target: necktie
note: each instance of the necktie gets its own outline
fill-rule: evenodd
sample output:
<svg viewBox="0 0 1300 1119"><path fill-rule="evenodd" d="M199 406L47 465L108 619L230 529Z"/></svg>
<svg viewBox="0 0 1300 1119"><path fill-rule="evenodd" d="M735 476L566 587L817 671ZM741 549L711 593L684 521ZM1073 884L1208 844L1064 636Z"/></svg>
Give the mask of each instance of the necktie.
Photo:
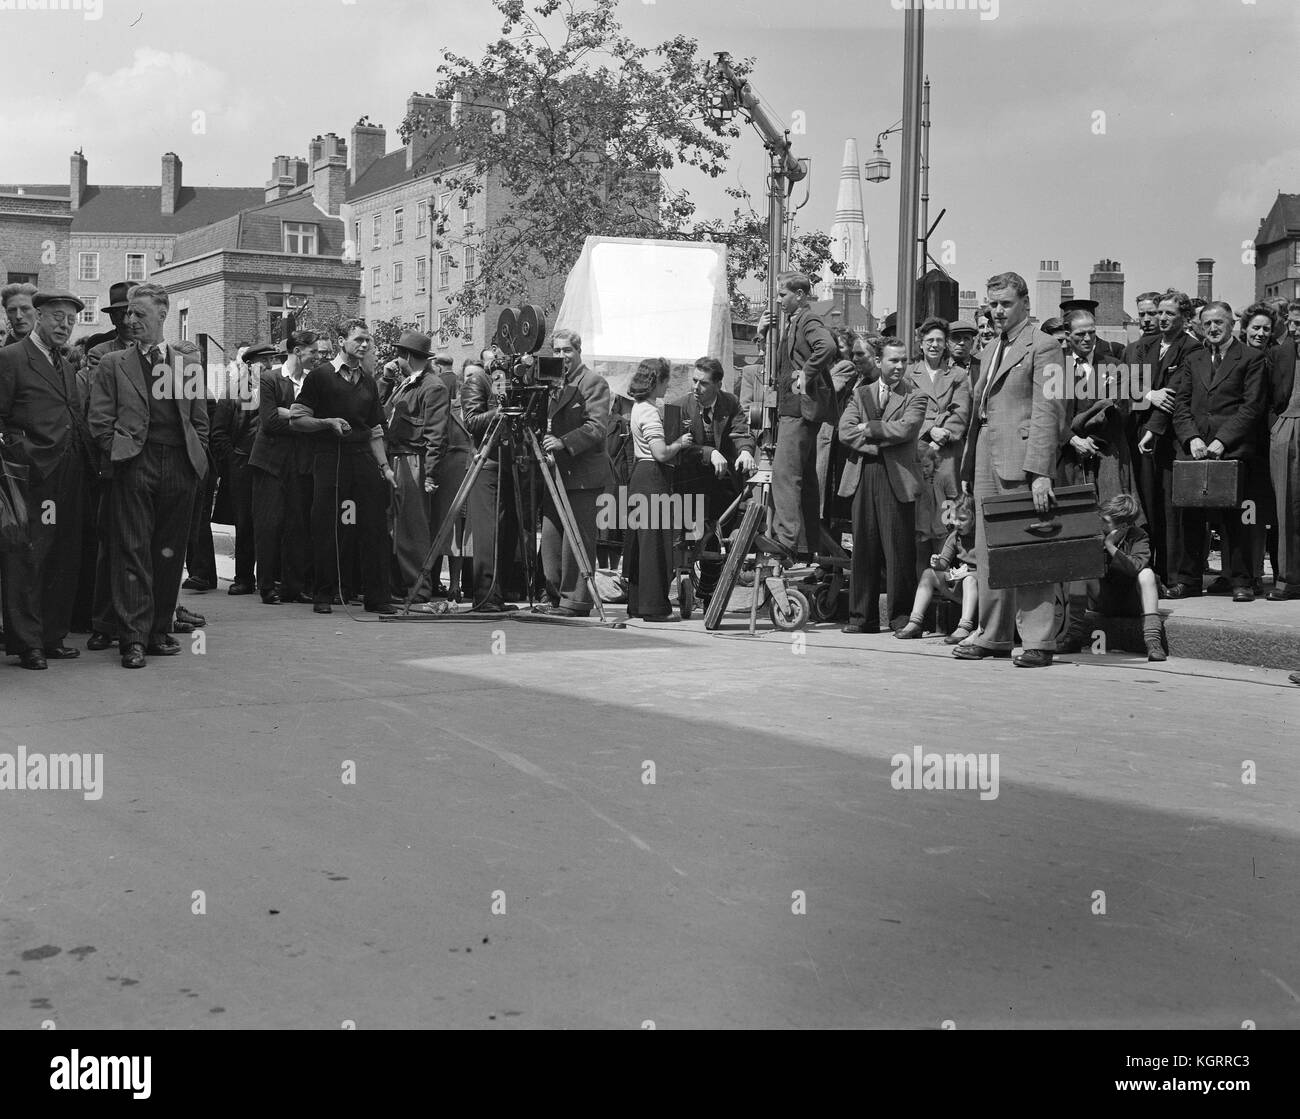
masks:
<svg viewBox="0 0 1300 1119"><path fill-rule="evenodd" d="M1005 333L1000 335L990 364L980 404L980 416L982 421L987 421L987 400L995 376L998 371L1008 340Z"/></svg>
<svg viewBox="0 0 1300 1119"><path fill-rule="evenodd" d="M883 413L889 393L889 385L881 378L878 391L878 405Z"/></svg>
<svg viewBox="0 0 1300 1119"><path fill-rule="evenodd" d="M702 418L706 430L711 430L713 423L713 410L711 406L706 406L702 408Z"/></svg>
<svg viewBox="0 0 1300 1119"><path fill-rule="evenodd" d="M1214 347L1212 350L1211 362L1213 371L1217 373L1220 367L1222 360L1222 351L1220 347Z"/></svg>

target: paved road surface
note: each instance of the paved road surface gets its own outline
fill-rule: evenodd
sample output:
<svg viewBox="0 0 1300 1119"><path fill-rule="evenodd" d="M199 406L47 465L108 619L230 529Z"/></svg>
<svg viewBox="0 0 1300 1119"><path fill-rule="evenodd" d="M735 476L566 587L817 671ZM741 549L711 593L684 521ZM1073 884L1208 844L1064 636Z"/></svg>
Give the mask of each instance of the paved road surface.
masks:
<svg viewBox="0 0 1300 1119"><path fill-rule="evenodd" d="M788 636L709 635L677 627L605 630L517 623L377 624L208 594L206 649L129 674L106 652L36 674L0 666L0 752L102 752L105 789L96 802L74 791L0 791L0 1027L330 1028L477 1027L845 1027L1118 1026L1293 1027L1299 1024L1300 694L1279 672L1089 656L1039 672L951 660L942 646L816 631L799 654ZM914 747L998 754L999 791L893 789L890 756ZM1257 783L1242 784L1245 761L1256 764Z"/></svg>

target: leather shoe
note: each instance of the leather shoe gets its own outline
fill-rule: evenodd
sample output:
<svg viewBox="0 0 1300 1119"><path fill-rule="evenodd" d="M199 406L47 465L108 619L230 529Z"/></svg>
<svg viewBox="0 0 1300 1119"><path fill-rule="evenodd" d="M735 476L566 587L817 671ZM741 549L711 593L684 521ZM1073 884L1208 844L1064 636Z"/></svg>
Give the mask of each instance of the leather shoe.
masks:
<svg viewBox="0 0 1300 1119"><path fill-rule="evenodd" d="M44 670L48 668L45 655L40 649L28 649L19 654L19 664L21 668L32 670Z"/></svg>
<svg viewBox="0 0 1300 1119"><path fill-rule="evenodd" d="M1023 652L1012 660L1015 667L1033 668L1050 666L1053 661L1053 653L1045 650L1034 649Z"/></svg>
<svg viewBox="0 0 1300 1119"><path fill-rule="evenodd" d="M573 608L557 605L542 604L534 607L533 612L540 615L573 618L587 616L581 614Z"/></svg>
<svg viewBox="0 0 1300 1119"><path fill-rule="evenodd" d="M178 623L184 623L197 628L202 628L206 626L206 618L202 615L178 605L176 609L175 618Z"/></svg>
<svg viewBox="0 0 1300 1119"><path fill-rule="evenodd" d="M61 645L46 647L43 653L47 659L74 659L80 656L80 650L61 644Z"/></svg>
<svg viewBox="0 0 1300 1119"><path fill-rule="evenodd" d="M312 604L314 601L311 596L301 591L292 593L287 593L281 590L278 593L281 602L291 604Z"/></svg>
<svg viewBox="0 0 1300 1119"><path fill-rule="evenodd" d="M1249 588L1238 588L1233 592L1232 601L1236 603L1244 603L1253 602L1256 596L1254 591Z"/></svg>
<svg viewBox="0 0 1300 1119"><path fill-rule="evenodd" d="M86 648L91 651L99 651L110 648L115 642L113 638L108 634L101 631L93 631L86 644Z"/></svg>
<svg viewBox="0 0 1300 1119"><path fill-rule="evenodd" d="M195 592L202 593L216 589L215 585L193 577L189 577L182 582L182 589Z"/></svg>
<svg viewBox="0 0 1300 1119"><path fill-rule="evenodd" d="M365 607L366 612L382 615L396 615L398 611L397 607L390 602L371 605Z"/></svg>
<svg viewBox="0 0 1300 1119"><path fill-rule="evenodd" d="M263 604L272 605L279 605L282 601L278 592L273 589L261 593L261 600Z"/></svg>
<svg viewBox="0 0 1300 1119"><path fill-rule="evenodd" d="M144 646L139 643L129 643L122 652L121 663L124 668L135 669L145 667L147 663Z"/></svg>
<svg viewBox="0 0 1300 1119"><path fill-rule="evenodd" d="M753 546L759 551L778 557L787 567L797 565L798 557L794 551L763 534L756 534Z"/></svg>
<svg viewBox="0 0 1300 1119"><path fill-rule="evenodd" d="M1296 672L1289 674L1288 679L1292 684L1300 685L1300 672Z"/></svg>
<svg viewBox="0 0 1300 1119"><path fill-rule="evenodd" d="M179 655L182 651L180 644L167 635L162 635L149 643L146 647L146 652L152 656L172 656Z"/></svg>
<svg viewBox="0 0 1300 1119"><path fill-rule="evenodd" d="M332 614L332 605L328 602L315 602L313 605L313 611L318 614Z"/></svg>
<svg viewBox="0 0 1300 1119"><path fill-rule="evenodd" d="M957 659L972 660L978 660L991 658L1006 659L1011 655L1009 650L991 650L968 642L954 646L952 655Z"/></svg>
<svg viewBox="0 0 1300 1119"><path fill-rule="evenodd" d="M252 584L236 581L231 583L228 589L228 595L248 595L256 592L256 587Z"/></svg>
<svg viewBox="0 0 1300 1119"><path fill-rule="evenodd" d="M1171 586L1167 590L1167 597L1171 599L1179 599L1197 597L1202 595L1202 589L1188 584L1179 583Z"/></svg>
<svg viewBox="0 0 1300 1119"><path fill-rule="evenodd" d="M1207 594L1215 595L1220 594L1226 594L1230 592L1232 588L1229 580L1224 576L1221 575L1213 579L1206 590Z"/></svg>
<svg viewBox="0 0 1300 1119"><path fill-rule="evenodd" d="M479 605L474 611L475 613L498 614L514 612L518 609L517 605L498 602L489 602Z"/></svg>
<svg viewBox="0 0 1300 1119"><path fill-rule="evenodd" d="M1284 589L1275 587L1268 592L1267 599L1270 601L1282 601L1296 599L1300 599L1300 590Z"/></svg>

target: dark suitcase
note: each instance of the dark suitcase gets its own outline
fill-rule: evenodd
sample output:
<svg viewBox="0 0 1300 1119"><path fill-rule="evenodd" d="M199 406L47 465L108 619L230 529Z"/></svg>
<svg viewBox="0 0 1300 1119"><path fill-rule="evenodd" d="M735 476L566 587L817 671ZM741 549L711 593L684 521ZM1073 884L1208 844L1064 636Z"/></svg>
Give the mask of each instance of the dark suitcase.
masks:
<svg viewBox="0 0 1300 1119"><path fill-rule="evenodd" d="M1054 509L1043 518L1035 511L1031 492L1025 491L982 499L988 552L988 586L994 590L1101 578L1105 570L1102 523L1098 514L1094 487L1090 485L1056 487Z"/></svg>
<svg viewBox="0 0 1300 1119"><path fill-rule="evenodd" d="M1239 460L1207 459L1198 460L1177 460L1173 465L1172 499L1175 507L1208 508L1234 508L1240 506L1244 496L1244 471Z"/></svg>

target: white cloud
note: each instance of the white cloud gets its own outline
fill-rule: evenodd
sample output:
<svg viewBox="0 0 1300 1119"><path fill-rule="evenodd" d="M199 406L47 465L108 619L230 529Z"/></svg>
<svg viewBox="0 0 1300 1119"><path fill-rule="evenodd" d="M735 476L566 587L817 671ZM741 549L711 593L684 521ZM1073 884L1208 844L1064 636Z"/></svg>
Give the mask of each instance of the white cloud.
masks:
<svg viewBox="0 0 1300 1119"><path fill-rule="evenodd" d="M127 182L153 184L159 177L159 158L165 150L177 151L187 165L204 165L205 149L222 142L239 141L259 122L258 106L250 93L236 87L225 72L188 54L138 47L130 64L106 74L92 70L75 90L63 98L12 93L0 124L0 149L6 153L7 178L19 182L58 181L67 174L67 160L73 149L82 148L88 160L90 182ZM194 112L203 112L206 132L193 131ZM186 180L216 182L214 174L193 180L187 173Z"/></svg>

